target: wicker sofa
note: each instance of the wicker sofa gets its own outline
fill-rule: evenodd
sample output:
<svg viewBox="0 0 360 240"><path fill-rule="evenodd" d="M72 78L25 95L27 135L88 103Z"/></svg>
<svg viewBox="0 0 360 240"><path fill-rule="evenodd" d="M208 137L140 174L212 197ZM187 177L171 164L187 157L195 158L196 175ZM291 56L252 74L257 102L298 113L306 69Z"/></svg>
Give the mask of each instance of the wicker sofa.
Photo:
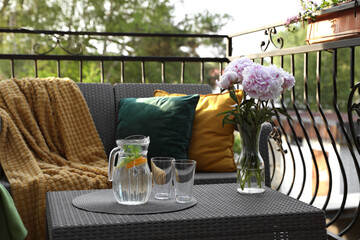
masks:
<svg viewBox="0 0 360 240"><path fill-rule="evenodd" d="M115 139L118 109L118 100L122 98L127 98L152 97L154 90L159 89L170 92L174 92L188 94L208 94L212 92L212 90L210 86L206 84L165 84L161 83L157 84L127 83L120 84L98 83L77 83L82 92L87 103L94 121L97 130L104 146L106 153L109 154L111 150L115 145ZM195 174L195 184L224 183L236 182L236 172L225 172L207 173L201 172ZM260 152L265 162L266 172L266 185L270 186L268 146L267 143L269 134L271 130L271 124L265 124L262 129L260 144ZM11 192L9 183L1 168L0 171L0 183L4 185L10 193ZM0 119L0 131L1 129L1 117Z"/></svg>

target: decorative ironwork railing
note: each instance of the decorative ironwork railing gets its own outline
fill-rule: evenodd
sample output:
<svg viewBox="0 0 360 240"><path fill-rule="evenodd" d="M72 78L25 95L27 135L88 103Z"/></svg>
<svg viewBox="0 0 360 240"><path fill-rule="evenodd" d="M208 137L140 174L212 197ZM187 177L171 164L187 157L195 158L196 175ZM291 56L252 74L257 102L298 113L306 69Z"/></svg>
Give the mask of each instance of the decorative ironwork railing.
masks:
<svg viewBox="0 0 360 240"><path fill-rule="evenodd" d="M23 76L22 70L35 77L42 76L44 69L51 68L54 74L61 77L71 73L75 81L82 81L89 78L84 76L90 68L84 67L87 62L95 63L99 82L126 82L139 81L145 83L149 81L151 73L156 70L159 74L158 81L169 82L166 67L175 62L180 69L176 82L181 83L196 82L205 84L207 77L207 64L211 64L212 70L221 74L224 67L228 62L238 57L233 55L233 40L237 37L261 31L268 37L267 41L260 42L260 52L245 55L260 64L277 64L293 74L296 79L296 85L289 94L283 94L279 102L272 103L284 108L292 117L291 121L278 115L272 120L276 130L269 141L271 161L271 172L272 188L298 199L323 209L327 216L327 226L332 236L359 237L359 233L356 227L360 212L360 174L359 161L360 147L359 120L360 110L359 95L360 89L358 65L360 38L282 49L285 39L279 38L272 40L277 31L276 28L283 24L275 24L232 35L180 34L153 34L46 31L36 31L24 29L0 29L0 78ZM131 56L123 54L93 54L77 43L88 42L101 36L113 43L121 44L121 39L131 38L204 38L217 39L227 46L223 57L149 56ZM126 70L130 63L139 63L136 67L139 76L136 80L126 77ZM1 45L4 41L21 34L27 35L26 41L17 40L5 50ZM45 49L32 39L42 42L50 36L53 45ZM77 74L66 72L68 62L77 65ZM19 52L14 43L27 45L29 50L25 53ZM195 81L187 76L188 71L197 71L199 75ZM111 70L117 73L115 80L109 78L107 73ZM24 69L22 64L33 65L32 70ZM275 50L267 51L271 43L275 46ZM275 141L283 143L279 150ZM67 54L59 54L58 49L62 49ZM75 40L75 44L68 41L72 36ZM108 65L108 63L118 63L118 65ZM192 63L198 65L189 68ZM153 63L157 63L155 70ZM96 47L96 43L91 45Z"/></svg>
<svg viewBox="0 0 360 240"><path fill-rule="evenodd" d="M15 38L16 35L25 35L28 42L26 53L18 53L2 51L0 47L0 59L10 60L10 73L7 77L16 77L16 71L15 61L20 61L31 60L34 67L33 74L34 78L39 76L39 71L38 61L47 60L52 61L56 63L56 75L61 78L62 74L61 62L70 61L77 62L79 66L78 75L74 80L83 82L83 62L98 62L100 70L100 82L106 82L105 75L105 62L120 62L120 78L115 82L134 81L132 80L125 80L125 72L126 70L125 63L134 62L140 63L141 70L141 82L146 83L146 63L157 62L161 64L161 82L167 82L166 79L165 63L181 63L180 83L184 83L185 79L185 67L186 63L199 63L199 79L197 82L203 83L205 78L205 63L218 64L217 68L221 71L223 64L229 61L226 57L196 57L166 56L133 56L120 53L110 53L105 55L96 53L84 53L83 49L87 47L77 43L81 41L85 42L92 47L101 47L102 41L109 41L118 44L125 45L113 39L118 38L189 38L212 39L218 39L229 42L230 38L226 35L192 34L182 34L150 33L149 34L137 33L83 32L61 31L33 30L25 29L0 29L0 44L5 40L14 39L14 43L25 45L20 40ZM44 44L40 44L32 41L32 36ZM78 42L72 43L70 37L74 37ZM90 40L97 40L97 43L90 44ZM57 50L63 50L66 54L60 54ZM42 45L51 45L46 48ZM14 49L19 50L15 46ZM67 43L68 47L64 46Z"/></svg>
<svg viewBox="0 0 360 240"><path fill-rule="evenodd" d="M274 124L282 136L283 147L287 153L281 152L277 154L272 144L270 144L272 159L272 187L284 193L318 207L326 211L328 229L334 230L340 236L350 235L349 239L358 238L359 234L355 227L359 218L360 196L359 184L360 180L359 155L359 112L359 75L355 70L356 62L356 52L359 53L360 38L339 41L272 51L265 53L249 54L248 57L263 64L275 63L283 67L287 64L288 70L294 74L297 82L289 97L282 95L279 105L283 107L292 116L292 120L284 119L277 115ZM296 73L296 69L303 71ZM341 51L341 58L338 57Z"/></svg>

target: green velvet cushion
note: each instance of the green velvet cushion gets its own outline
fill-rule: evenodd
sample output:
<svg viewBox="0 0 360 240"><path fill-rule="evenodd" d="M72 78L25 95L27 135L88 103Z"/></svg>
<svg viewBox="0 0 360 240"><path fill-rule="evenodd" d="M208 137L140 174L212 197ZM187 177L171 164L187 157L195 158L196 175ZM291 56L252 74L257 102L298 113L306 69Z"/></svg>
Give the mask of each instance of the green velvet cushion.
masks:
<svg viewBox="0 0 360 240"><path fill-rule="evenodd" d="M116 138L121 139L131 135L144 135L150 137L150 143L148 151L148 159L155 156L168 156L177 159L184 159L188 158L188 150L191 136L192 124L195 113L196 106L199 99L199 95L188 95L190 96L172 97L161 97L139 98L127 98L119 100L119 111Z"/></svg>

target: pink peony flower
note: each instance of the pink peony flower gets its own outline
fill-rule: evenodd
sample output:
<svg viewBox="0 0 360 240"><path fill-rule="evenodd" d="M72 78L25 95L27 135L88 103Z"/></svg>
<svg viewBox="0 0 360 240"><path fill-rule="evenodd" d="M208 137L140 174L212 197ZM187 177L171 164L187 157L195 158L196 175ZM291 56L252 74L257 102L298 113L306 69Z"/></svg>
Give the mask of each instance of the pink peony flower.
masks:
<svg viewBox="0 0 360 240"><path fill-rule="evenodd" d="M290 90L295 84L295 77L291 74L289 72L285 71L282 69L281 69L283 72L284 83L282 87L285 90Z"/></svg>
<svg viewBox="0 0 360 240"><path fill-rule="evenodd" d="M294 85L295 83L295 79L293 76L293 75L286 71L281 68L278 68L278 67L274 65L271 65L267 67L268 70L270 75L274 78L279 78L279 77L283 78L283 86L282 84L283 91L291 89Z"/></svg>
<svg viewBox="0 0 360 240"><path fill-rule="evenodd" d="M266 67L265 67L269 74L274 78L278 78L282 77L282 73L278 67L274 65L270 65Z"/></svg>
<svg viewBox="0 0 360 240"><path fill-rule="evenodd" d="M229 65L225 68L224 73L229 72L234 72L238 74L239 79L239 83L242 83L243 79L243 74L242 74L245 68L254 64L249 58L239 58L241 59L236 59L229 63Z"/></svg>
<svg viewBox="0 0 360 240"><path fill-rule="evenodd" d="M230 71L226 72L221 76L220 81L217 81L216 79L216 84L221 88L225 89L229 89L231 87L236 83L238 83L239 79L238 74L235 72Z"/></svg>
<svg viewBox="0 0 360 240"><path fill-rule="evenodd" d="M279 69L274 66L270 67L266 67L256 63L245 68L242 74L243 76L243 81L242 83L244 91L251 97L257 99L265 101L278 98L283 90L282 86L284 82L284 78L281 75Z"/></svg>

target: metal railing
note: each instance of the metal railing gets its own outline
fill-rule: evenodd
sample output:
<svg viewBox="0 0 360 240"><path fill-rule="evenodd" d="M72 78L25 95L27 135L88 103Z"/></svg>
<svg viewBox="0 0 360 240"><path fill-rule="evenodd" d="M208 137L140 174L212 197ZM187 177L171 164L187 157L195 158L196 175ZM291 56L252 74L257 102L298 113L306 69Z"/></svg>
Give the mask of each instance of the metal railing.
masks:
<svg viewBox="0 0 360 240"><path fill-rule="evenodd" d="M283 94L279 102L272 103L284 108L292 117L291 121L278 115L273 120L274 127L278 130L278 138L283 142L280 150L271 138L269 142L271 161L271 172L272 188L320 208L326 211L328 229L331 237L341 236L350 238L359 234L356 225L359 218L360 194L360 170L359 165L360 143L359 129L357 120L360 112L359 98L360 84L356 67L359 63L357 54L360 44L360 38L282 49L283 39L271 40L279 24L275 24L232 35L182 34L154 34L42 31L36 31L24 29L0 29L0 42L8 35L25 34L40 37L52 36L55 41L50 50L40 53L36 43L31 42L32 50L26 53L10 52L0 54L0 61L5 61L9 77L17 77L17 61L24 61L33 65L33 77L38 77L45 66L39 66L39 61L55 62L56 76L63 77L63 63L70 61L78 65L78 72L75 81L84 81L84 62L96 62L99 68L100 82L112 82L107 79L106 62L117 62L119 76L115 82L132 82L125 76L127 64L134 62L139 63L138 74L142 83L148 82L148 73L155 70L145 68L151 62L158 62L159 81L167 83L166 66L172 63L178 63L180 75L176 82L185 83L190 81L186 76L188 64L196 63L199 74L197 83L205 83L206 74L205 65L209 63L214 64L220 74L227 63L238 56L232 56L234 38L262 30L268 37L268 41L260 44L262 52L245 55L253 60L262 64L277 64L293 74L296 79L296 85L289 94ZM227 46L224 57L187 57L165 56L126 56L119 54L106 55L77 53L68 52L61 43L61 38L68 36L85 37L94 36L121 38L125 37L148 38L158 37L171 38L213 38L222 39ZM61 55L50 52L56 48L64 48L68 54ZM269 44L275 44L276 50L266 52Z"/></svg>
<svg viewBox="0 0 360 240"><path fill-rule="evenodd" d="M141 33L85 32L63 31L31 30L27 29L0 29L0 34L7 36L19 34L24 34L31 39L31 35L41 36L42 38L51 37L50 41L44 41L53 45L42 52L39 52L40 44L36 43L28 46L31 51L27 54L10 52L9 54L5 53L0 54L0 59L9 60L11 75L7 77L16 77L15 70L15 66L14 62L17 60L29 60L33 61L34 71L33 76L38 78L38 61L44 60L56 62L56 76L62 77L61 62L67 61L78 62L79 70L79 74L75 81L83 82L83 62L98 62L100 70L100 82L106 82L105 75L105 62L120 62L120 77L117 82L125 83L125 63L136 62L140 63L141 69L141 82L146 83L146 63L153 62L157 62L161 64L161 81L166 83L165 63L172 63L176 62L181 64L180 83L185 83L185 65L188 63L199 63L199 82L203 84L205 77L205 63L217 63L220 73L224 63L230 62L227 57L198 57L158 56L127 56L120 54L111 54L107 55L91 54L83 54L81 50L74 53L70 50L64 47L61 43L64 39L73 36L85 38L93 36L105 37L102 41L106 41L108 37L123 38L123 37L146 38L181 38L222 39L228 42L230 38L226 35L194 34L181 34L149 33L150 34ZM56 49L61 49L67 54L63 55L54 54Z"/></svg>
<svg viewBox="0 0 360 240"><path fill-rule="evenodd" d="M297 83L288 96L282 95L278 104L292 116L292 120L286 119L277 115L273 122L282 138L282 149L278 149L274 144L270 142L272 165L271 178L273 188L286 194L323 209L326 213L328 229L348 239L358 239L360 235L357 227L360 211L360 191L359 187L360 179L359 156L360 151L359 137L359 113L359 93L360 89L359 76L355 66L359 64L357 59L360 48L360 38L356 38L331 42L281 49L284 39L273 41L270 33L276 33L275 28L280 25L276 24L262 29L269 38L268 43L273 43L278 50L245 55L262 64L275 64L285 68L295 76ZM238 37L261 29L256 29L250 31L232 35L232 37ZM229 56L230 60L239 56ZM263 42L260 46L267 46ZM326 97L326 101L322 100Z"/></svg>

